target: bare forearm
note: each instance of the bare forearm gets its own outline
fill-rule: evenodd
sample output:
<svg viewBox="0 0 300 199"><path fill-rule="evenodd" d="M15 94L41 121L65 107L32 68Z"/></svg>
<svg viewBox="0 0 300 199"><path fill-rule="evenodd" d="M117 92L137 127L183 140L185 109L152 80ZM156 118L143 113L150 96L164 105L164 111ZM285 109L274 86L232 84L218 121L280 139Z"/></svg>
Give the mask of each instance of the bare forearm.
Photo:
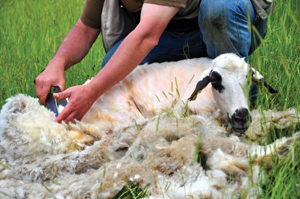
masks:
<svg viewBox="0 0 300 199"><path fill-rule="evenodd" d="M105 67L105 68L100 71L95 78L91 81L89 86L94 90L95 100L103 94L109 89L120 81L136 68L151 50L152 48L156 46L158 42L161 35L168 23L175 14L180 8L168 7L163 7L145 3L143 6L141 21L134 31L131 32L125 39L118 48ZM151 12L154 8L158 12L156 13Z"/></svg>
<svg viewBox="0 0 300 199"><path fill-rule="evenodd" d="M69 98L69 102L66 107L56 119L57 123L63 121L68 122L74 119L80 120L86 113L97 99L109 89L120 81L130 73L144 58L157 43L162 33L169 22L179 9L175 7L162 6L153 4L144 3L143 6L141 16L141 20L139 24L125 39L106 65L104 69L102 69L90 83L80 86L72 87L58 94L53 95L58 99L64 99Z"/></svg>
<svg viewBox="0 0 300 199"><path fill-rule="evenodd" d="M152 38L150 37L146 38L142 37L135 32L132 32L122 43L117 50L105 67L100 71L90 83L93 88L93 90L97 91L97 96L95 96L96 99L124 78L138 66L139 64L157 43L158 39Z"/></svg>
<svg viewBox="0 0 300 199"><path fill-rule="evenodd" d="M77 63L86 55L99 34L101 30L91 28L87 26L79 19L73 28L72 28L63 41L53 59L49 63L44 71L35 79L36 85L36 96L40 99L41 103L45 105L45 101L51 87L52 86L59 86L63 91L65 88L65 79L64 70Z"/></svg>
<svg viewBox="0 0 300 199"><path fill-rule="evenodd" d="M57 67L61 67L65 70L82 60L88 52L90 48L99 34L100 30L99 31L97 35L90 35L80 26L83 26L82 22L78 21L75 25L70 31L64 39L51 62L52 62L56 63Z"/></svg>

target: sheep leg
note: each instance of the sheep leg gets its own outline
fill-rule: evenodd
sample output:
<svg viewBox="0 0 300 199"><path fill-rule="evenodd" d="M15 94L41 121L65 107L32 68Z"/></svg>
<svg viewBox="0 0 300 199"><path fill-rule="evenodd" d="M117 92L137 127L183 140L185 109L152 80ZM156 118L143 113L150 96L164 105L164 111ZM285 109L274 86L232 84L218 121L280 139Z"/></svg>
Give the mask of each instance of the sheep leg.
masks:
<svg viewBox="0 0 300 199"><path fill-rule="evenodd" d="M284 159L284 157L288 157L293 159L294 153L293 155L294 148L296 145L300 140L300 132L296 132L292 137L288 138L283 137L283 138L277 140L273 143L266 146L252 145L250 149L249 157L248 158L252 160L253 163L256 164L263 163L267 165L267 169L271 169L273 165L271 158L275 156L274 155L279 157L279 159Z"/></svg>
<svg viewBox="0 0 300 199"><path fill-rule="evenodd" d="M255 110L251 112L252 118L252 123L249 129L244 133L244 139L251 139L254 143L264 144L270 140L270 136L273 137L291 136L289 134L294 127L298 127L300 124L299 116L296 109L288 109L290 110L283 111L269 110L265 111L259 110ZM270 135L269 132L275 132L275 134Z"/></svg>

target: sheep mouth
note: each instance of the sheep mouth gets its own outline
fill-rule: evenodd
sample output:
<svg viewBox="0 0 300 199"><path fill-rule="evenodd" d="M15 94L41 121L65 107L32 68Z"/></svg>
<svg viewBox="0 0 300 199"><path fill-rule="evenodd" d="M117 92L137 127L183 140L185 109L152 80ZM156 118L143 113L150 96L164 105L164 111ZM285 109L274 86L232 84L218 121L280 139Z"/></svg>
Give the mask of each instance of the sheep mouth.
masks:
<svg viewBox="0 0 300 199"><path fill-rule="evenodd" d="M249 126L249 122L248 120L244 121L241 121L233 117L230 117L228 113L227 112L227 116L232 127L235 132L242 134L248 130ZM251 119L250 117L250 121L251 123Z"/></svg>
<svg viewBox="0 0 300 199"><path fill-rule="evenodd" d="M237 128L233 126L232 125L233 130L237 132L242 134L243 133L247 131L248 127L242 128Z"/></svg>

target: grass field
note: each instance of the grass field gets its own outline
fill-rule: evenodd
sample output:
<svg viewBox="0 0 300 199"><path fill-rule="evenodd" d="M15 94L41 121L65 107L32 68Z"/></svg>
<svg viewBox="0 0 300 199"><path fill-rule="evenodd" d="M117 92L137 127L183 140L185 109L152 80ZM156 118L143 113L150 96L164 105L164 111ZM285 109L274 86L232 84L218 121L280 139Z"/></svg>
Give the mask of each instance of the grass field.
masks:
<svg viewBox="0 0 300 199"><path fill-rule="evenodd" d="M35 92L33 80L49 62L54 55L62 40L78 19L84 4L84 0L75 0L71 1L63 0L24 0L20 1L14 0L0 0L0 108L4 103L7 98L18 93L24 93L35 97ZM285 110L291 107L295 107L300 108L300 64L300 4L299 0L275 0L275 4L273 12L269 18L268 32L263 44L250 56L250 61L251 66L259 70L270 84L279 90L278 95L272 95L262 92L255 107L262 105L263 109L276 108L280 110ZM290 160L280 161L274 159L274 169L266 175L267 183L262 185L263 193L259 198L300 198L300 148L298 147L295 152L294 163ZM89 78L95 75L100 69L101 63L105 54L103 49L101 40L98 39L85 59L75 66L66 72L66 77L67 87L84 83Z"/></svg>

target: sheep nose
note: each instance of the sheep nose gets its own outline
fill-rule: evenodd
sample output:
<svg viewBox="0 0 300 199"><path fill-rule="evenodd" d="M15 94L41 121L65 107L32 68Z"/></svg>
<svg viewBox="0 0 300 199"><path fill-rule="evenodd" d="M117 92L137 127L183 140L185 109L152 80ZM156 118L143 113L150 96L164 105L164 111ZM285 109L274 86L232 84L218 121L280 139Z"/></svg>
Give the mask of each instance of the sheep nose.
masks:
<svg viewBox="0 0 300 199"><path fill-rule="evenodd" d="M232 116L230 120L230 122L234 130L239 133L243 133L248 129L249 125L250 124L252 120L250 114L249 116L249 112L247 108L240 108L242 109L237 109Z"/></svg>

